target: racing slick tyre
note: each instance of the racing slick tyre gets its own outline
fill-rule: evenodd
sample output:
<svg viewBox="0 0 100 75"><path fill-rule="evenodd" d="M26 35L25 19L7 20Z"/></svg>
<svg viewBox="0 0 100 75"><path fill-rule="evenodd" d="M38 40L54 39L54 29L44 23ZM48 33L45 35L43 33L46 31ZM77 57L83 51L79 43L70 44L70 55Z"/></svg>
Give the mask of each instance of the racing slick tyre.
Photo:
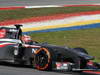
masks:
<svg viewBox="0 0 100 75"><path fill-rule="evenodd" d="M36 69L38 69L38 70L42 70L43 72L44 70L52 70L52 58L54 58L53 56L55 56L54 53L52 49L48 49L48 48L41 48L36 51L36 52L33 54L34 60L32 61L33 66L35 66ZM53 55L53 56L52 56Z"/></svg>

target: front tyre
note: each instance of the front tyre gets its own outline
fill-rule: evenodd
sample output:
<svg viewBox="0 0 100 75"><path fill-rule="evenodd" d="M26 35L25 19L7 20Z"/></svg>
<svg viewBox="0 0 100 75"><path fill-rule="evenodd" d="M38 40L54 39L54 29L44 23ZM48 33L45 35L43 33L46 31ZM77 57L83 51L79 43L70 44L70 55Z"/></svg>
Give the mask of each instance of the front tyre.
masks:
<svg viewBox="0 0 100 75"><path fill-rule="evenodd" d="M34 65L36 69L41 70L51 70L52 68L52 59L51 61L52 58L50 50L47 48L41 48L35 52L34 57L34 61L31 63L36 65Z"/></svg>

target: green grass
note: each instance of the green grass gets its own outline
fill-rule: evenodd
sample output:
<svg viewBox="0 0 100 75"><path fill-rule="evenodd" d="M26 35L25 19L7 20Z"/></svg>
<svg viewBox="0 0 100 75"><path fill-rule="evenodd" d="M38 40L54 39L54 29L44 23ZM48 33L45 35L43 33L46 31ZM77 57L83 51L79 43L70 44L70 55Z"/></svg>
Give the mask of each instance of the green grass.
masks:
<svg viewBox="0 0 100 75"><path fill-rule="evenodd" d="M23 9L9 10L0 10L0 21L9 20L20 19L33 17L40 16L44 16L58 14L69 13L73 13L87 11L93 11L100 10L100 6L81 6L79 7L62 7L56 8L58 7L54 8L39 8L35 9L37 8L33 9Z"/></svg>
<svg viewBox="0 0 100 75"><path fill-rule="evenodd" d="M34 33L30 35L34 38L31 39L41 42L48 42L48 43L57 45L68 46L72 48L77 47L82 47L86 49L89 53L91 55L96 57L95 61L100 62L100 28L95 28L91 29L87 29L79 30L65 31L50 32L42 33Z"/></svg>

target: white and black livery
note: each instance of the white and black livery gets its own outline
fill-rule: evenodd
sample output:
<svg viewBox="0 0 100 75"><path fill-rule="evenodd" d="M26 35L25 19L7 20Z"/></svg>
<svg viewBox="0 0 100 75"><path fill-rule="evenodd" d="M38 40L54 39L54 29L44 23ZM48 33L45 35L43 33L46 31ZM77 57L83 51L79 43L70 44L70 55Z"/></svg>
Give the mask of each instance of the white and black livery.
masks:
<svg viewBox="0 0 100 75"><path fill-rule="evenodd" d="M92 62L91 60L95 59L94 58L94 57L89 55L87 51L83 48L78 48L80 47L74 48L70 48L66 46L66 47L59 46L47 44L48 43L39 43L35 41L32 41L30 36L24 35L22 33L21 26L23 25L16 25L12 28L6 27L0 27L0 61L9 62L11 62L15 64L30 65L35 67L36 69L41 70L56 70L54 69L58 70L71 71L75 71L92 70L99 70L100 68L100 64Z"/></svg>

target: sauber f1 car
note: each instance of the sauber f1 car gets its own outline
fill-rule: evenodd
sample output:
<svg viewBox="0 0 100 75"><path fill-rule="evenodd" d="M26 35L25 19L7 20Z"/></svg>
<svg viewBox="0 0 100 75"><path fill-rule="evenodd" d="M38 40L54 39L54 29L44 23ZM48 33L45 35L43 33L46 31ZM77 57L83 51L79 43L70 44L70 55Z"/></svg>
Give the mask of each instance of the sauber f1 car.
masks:
<svg viewBox="0 0 100 75"><path fill-rule="evenodd" d="M58 70L71 71L82 71L87 70L85 71L90 70L90 71L95 70L99 70L100 68L100 64L98 63L97 63L90 61L94 59L94 57L89 55L87 51L83 48L78 47L76 48L70 48L66 46L67 47L52 45L45 43L39 43L35 41L32 41L30 36L24 35L22 33L21 26L23 25L16 25L12 28L13 27L0 27L0 61L11 62L15 64L30 65L39 70L56 70L54 69Z"/></svg>

